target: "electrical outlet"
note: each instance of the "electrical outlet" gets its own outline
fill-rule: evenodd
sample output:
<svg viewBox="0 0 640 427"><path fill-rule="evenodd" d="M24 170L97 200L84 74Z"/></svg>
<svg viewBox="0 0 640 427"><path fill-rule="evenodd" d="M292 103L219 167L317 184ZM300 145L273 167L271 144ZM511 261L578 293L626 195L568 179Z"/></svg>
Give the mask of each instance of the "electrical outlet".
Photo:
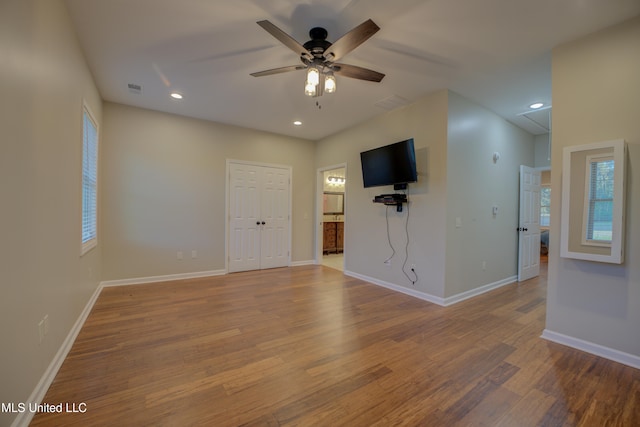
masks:
<svg viewBox="0 0 640 427"><path fill-rule="evenodd" d="M486 261L482 261L482 269L483 271L486 270Z"/></svg>
<svg viewBox="0 0 640 427"><path fill-rule="evenodd" d="M196 259L197 257L197 250L193 250L192 249L191 254L192 259Z"/></svg>
<svg viewBox="0 0 640 427"><path fill-rule="evenodd" d="M178 260L182 260L183 258L183 253L182 251L178 251L177 254L177 258Z"/></svg>

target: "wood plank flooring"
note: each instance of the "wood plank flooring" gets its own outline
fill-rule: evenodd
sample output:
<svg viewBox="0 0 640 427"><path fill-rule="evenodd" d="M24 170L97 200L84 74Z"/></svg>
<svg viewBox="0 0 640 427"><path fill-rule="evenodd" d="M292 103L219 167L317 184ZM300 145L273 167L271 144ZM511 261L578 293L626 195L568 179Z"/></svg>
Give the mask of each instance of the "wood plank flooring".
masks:
<svg viewBox="0 0 640 427"><path fill-rule="evenodd" d="M454 425L523 426L640 426L640 371L538 338L544 328L546 285L545 276L509 286L452 306L445 308L348 277L338 271L320 266L303 266L177 282L107 288L101 294L43 402L83 405L84 413L37 413L32 426L186 426L190 425L241 426L450 426Z"/></svg>

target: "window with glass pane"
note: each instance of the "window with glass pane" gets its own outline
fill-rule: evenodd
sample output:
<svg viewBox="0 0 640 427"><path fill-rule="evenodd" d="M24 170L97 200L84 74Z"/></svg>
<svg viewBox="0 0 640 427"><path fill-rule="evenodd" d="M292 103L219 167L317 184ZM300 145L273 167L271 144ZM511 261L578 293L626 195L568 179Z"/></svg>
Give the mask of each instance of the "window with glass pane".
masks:
<svg viewBox="0 0 640 427"><path fill-rule="evenodd" d="M550 207L551 187L541 187L540 198L540 226L546 227L550 226Z"/></svg>
<svg viewBox="0 0 640 427"><path fill-rule="evenodd" d="M610 157L602 158L589 159L588 192L588 209L586 229L586 240L596 242L610 243L612 239L614 179L614 160Z"/></svg>
<svg viewBox="0 0 640 427"><path fill-rule="evenodd" d="M82 255L97 245L97 188L98 144L98 137L97 124L86 107L83 112L83 149L82 172Z"/></svg>

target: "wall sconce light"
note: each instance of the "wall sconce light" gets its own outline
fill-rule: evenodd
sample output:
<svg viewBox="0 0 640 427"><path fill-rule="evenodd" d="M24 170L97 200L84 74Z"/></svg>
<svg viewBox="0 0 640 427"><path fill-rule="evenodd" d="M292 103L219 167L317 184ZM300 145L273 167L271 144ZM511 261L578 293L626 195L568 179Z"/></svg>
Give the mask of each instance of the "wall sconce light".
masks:
<svg viewBox="0 0 640 427"><path fill-rule="evenodd" d="M336 185L343 184L347 181L346 180L344 177L330 176L327 179L328 183Z"/></svg>

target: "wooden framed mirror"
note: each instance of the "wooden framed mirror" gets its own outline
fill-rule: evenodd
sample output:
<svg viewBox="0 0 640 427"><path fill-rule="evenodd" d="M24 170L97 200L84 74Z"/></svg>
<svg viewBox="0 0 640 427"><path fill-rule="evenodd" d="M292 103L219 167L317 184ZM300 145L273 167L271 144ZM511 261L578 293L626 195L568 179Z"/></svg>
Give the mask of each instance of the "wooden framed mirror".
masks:
<svg viewBox="0 0 640 427"><path fill-rule="evenodd" d="M323 199L323 214L328 215L344 215L344 193L332 192L324 192Z"/></svg>

